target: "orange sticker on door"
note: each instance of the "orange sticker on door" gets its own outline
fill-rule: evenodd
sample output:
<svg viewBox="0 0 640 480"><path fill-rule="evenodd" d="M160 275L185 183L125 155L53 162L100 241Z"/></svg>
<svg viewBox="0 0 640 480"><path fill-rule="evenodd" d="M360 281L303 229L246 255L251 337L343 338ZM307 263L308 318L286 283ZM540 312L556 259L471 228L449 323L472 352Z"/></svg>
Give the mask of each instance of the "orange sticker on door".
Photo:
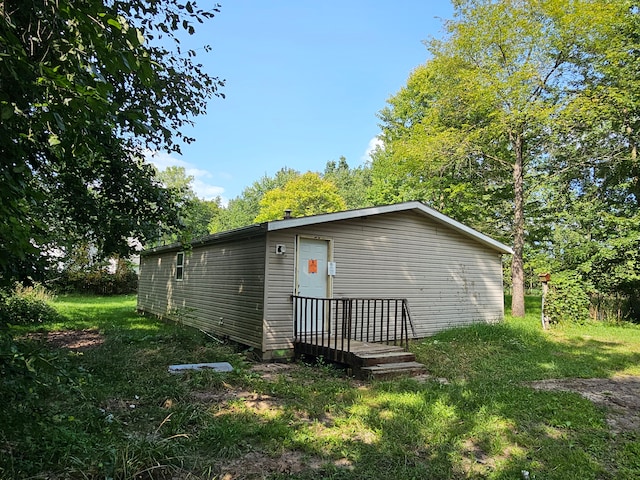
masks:
<svg viewBox="0 0 640 480"><path fill-rule="evenodd" d="M308 273L317 273L318 269L317 262L319 262L315 259L309 259L308 262Z"/></svg>

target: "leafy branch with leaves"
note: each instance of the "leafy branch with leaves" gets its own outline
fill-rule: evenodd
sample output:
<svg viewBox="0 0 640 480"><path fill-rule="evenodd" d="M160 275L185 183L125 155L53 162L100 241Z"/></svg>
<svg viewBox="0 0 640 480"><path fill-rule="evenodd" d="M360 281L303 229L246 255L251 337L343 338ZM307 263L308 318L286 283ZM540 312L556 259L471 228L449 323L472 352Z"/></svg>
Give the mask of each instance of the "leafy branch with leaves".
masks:
<svg viewBox="0 0 640 480"><path fill-rule="evenodd" d="M195 51L182 49L179 36L195 34L195 25L212 19L219 9L201 10L194 2L177 0L144 0L122 1L96 0L9 0L0 4L0 114L3 127L0 132L0 273L5 280L33 267L32 256L39 256L52 248L71 248L78 238L96 245L103 254L127 254L131 249L130 238L146 239L158 236L159 226L170 230L179 225L179 213L170 194L155 178L155 170L142 160L145 151L162 149L179 152L181 143L195 140L184 134L184 127L191 124L193 116L203 114L211 97L220 96L224 81L208 73L195 59Z"/></svg>

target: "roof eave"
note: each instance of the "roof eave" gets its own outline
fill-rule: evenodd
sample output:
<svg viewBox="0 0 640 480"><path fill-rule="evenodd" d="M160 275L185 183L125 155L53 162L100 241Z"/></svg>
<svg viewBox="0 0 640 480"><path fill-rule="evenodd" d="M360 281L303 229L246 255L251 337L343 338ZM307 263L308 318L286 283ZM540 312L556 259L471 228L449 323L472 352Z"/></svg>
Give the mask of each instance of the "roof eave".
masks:
<svg viewBox="0 0 640 480"><path fill-rule="evenodd" d="M512 248L485 235L433 209L418 201L412 201L403 203L390 205L371 207L347 211L296 218L278 220L267 222L266 227L268 231L273 231L306 226L335 221L346 220L380 214L393 212L414 210L440 223L448 226L458 231L466 236L470 237L491 248L498 251L503 254L512 254L514 253Z"/></svg>
<svg viewBox="0 0 640 480"><path fill-rule="evenodd" d="M267 223L255 224L248 226L209 235L197 239L188 244L184 244L180 242L148 249L141 252L143 256L164 252L179 251L187 247L194 248L223 241L238 239L266 233L267 229Z"/></svg>

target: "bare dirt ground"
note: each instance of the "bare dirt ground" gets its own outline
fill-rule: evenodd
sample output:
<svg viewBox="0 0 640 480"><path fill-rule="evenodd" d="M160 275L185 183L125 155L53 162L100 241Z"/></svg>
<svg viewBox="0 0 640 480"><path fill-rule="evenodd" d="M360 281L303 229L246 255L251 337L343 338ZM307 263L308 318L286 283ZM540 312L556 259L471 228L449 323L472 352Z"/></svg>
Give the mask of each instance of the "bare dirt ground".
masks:
<svg viewBox="0 0 640 480"><path fill-rule="evenodd" d="M50 332L30 335L31 338L42 338L50 345L57 348L64 348L76 351L81 351L93 348L104 343L104 338L98 330L89 329L83 330L73 330Z"/></svg>
<svg viewBox="0 0 640 480"><path fill-rule="evenodd" d="M607 422L613 434L640 430L640 376L620 376L611 378L581 379L557 379L545 380L529 383L531 387L541 390L569 391L578 393L595 404L606 408Z"/></svg>

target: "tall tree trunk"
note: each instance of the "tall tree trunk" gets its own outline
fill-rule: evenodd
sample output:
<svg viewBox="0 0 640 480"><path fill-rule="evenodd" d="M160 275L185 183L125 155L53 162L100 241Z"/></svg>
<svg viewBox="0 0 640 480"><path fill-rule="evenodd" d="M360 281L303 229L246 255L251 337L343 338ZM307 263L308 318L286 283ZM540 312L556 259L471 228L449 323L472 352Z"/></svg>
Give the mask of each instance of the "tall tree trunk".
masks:
<svg viewBox="0 0 640 480"><path fill-rule="evenodd" d="M514 241L514 254L512 260L512 301L511 312L514 317L525 317L524 288L524 264L523 260L524 240L524 190L523 179L524 175L523 166L523 139L521 133L517 133L512 135L512 144L514 148L515 159L513 171L514 193L514 221L513 225Z"/></svg>

